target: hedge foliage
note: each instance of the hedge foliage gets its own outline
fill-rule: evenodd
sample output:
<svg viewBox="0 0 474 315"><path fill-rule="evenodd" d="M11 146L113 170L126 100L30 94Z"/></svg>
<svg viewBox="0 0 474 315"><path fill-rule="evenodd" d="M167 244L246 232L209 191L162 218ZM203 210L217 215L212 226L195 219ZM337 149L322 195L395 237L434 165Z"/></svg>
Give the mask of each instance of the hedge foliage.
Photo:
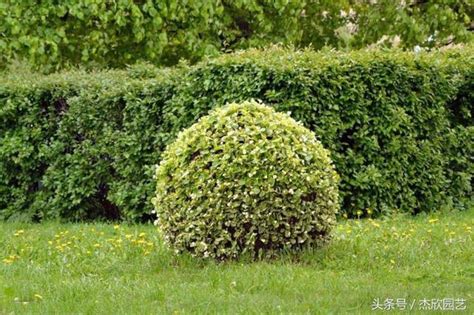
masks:
<svg viewBox="0 0 474 315"><path fill-rule="evenodd" d="M290 112L292 117L316 133L331 155L341 179L340 190L342 211L350 215L369 209L375 213L386 213L394 210L413 213L438 209L445 206L465 207L472 201L473 145L473 105L474 51L471 46L460 50L415 54L411 53L370 51L349 53L301 51L297 52L276 48L263 51L255 50L229 55L195 65L161 70L144 64L127 70L87 73L79 71L45 76L17 73L0 78L0 214L2 218L35 219L61 217L71 219L82 219L102 217L134 220L147 219L152 208L150 200L154 194L153 172L165 146L173 140L179 131L190 126L213 108L227 103L258 99L280 111Z"/></svg>
<svg viewBox="0 0 474 315"><path fill-rule="evenodd" d="M157 181L157 194L154 203L158 219L156 223L164 234L166 241L178 252L187 251L196 256L220 259L236 258L246 253L256 257L270 257L282 249L300 249L304 247L320 247L329 241L331 231L336 222L336 214L339 208L338 191L339 178L330 159L329 153L309 130L284 113L278 113L272 108L253 101L219 107L182 132L165 150L156 173Z"/></svg>

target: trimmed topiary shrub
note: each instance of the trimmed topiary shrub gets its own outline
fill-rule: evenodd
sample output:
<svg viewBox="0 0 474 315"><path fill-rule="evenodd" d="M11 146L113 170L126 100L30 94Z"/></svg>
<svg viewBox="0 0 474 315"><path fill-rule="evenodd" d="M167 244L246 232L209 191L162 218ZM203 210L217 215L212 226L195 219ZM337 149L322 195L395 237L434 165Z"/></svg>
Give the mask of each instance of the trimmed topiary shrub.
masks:
<svg viewBox="0 0 474 315"><path fill-rule="evenodd" d="M219 259L235 258L244 253L250 253L255 257L270 256L282 248L296 249L305 246L319 247L329 240L331 229L336 221L335 215L339 208L337 187L339 178L325 149L312 132L285 114L276 112L271 108L253 101L240 104L232 104L213 111L179 134L177 140L170 145L163 154L163 158L157 170L157 195L154 201L159 225L168 243L179 252L188 251L196 256L211 257Z"/></svg>

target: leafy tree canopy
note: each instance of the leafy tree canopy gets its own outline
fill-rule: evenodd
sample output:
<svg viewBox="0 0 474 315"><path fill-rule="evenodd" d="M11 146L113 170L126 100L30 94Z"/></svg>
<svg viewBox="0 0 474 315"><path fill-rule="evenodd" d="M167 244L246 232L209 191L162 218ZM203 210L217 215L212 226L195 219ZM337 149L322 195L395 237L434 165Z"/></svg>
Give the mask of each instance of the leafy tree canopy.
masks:
<svg viewBox="0 0 474 315"><path fill-rule="evenodd" d="M472 41L474 0L210 0L7 0L0 3L0 63L4 65L15 59L26 60L31 64L45 70L53 70L70 65L84 64L90 66L120 67L141 60L163 65L176 64L182 57L193 62L203 57L249 47L260 47L272 43L290 44L299 47L313 46L316 50L326 46L342 49L355 49L372 45L411 48L415 46L432 47Z"/></svg>

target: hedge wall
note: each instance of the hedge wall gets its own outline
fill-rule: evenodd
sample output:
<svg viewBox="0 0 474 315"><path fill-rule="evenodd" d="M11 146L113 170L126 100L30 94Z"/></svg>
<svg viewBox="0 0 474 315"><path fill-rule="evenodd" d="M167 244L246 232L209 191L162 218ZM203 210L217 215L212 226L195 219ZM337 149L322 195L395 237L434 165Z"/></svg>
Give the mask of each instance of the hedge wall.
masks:
<svg viewBox="0 0 474 315"><path fill-rule="evenodd" d="M40 220L46 218L87 219L103 218L136 221L147 220L152 207L150 200L154 193L153 169L165 147L181 129L189 126L215 106L255 98L286 112L316 133L332 156L342 180L340 190L343 211L352 216L369 209L376 214L397 211L415 213L449 207L464 208L472 204L473 145L474 47L466 47L462 50L417 54L397 52L357 52L349 53L301 51L297 52L276 48L243 52L200 63L191 67L186 66L170 69L158 69L148 65L136 66L127 70L90 73L78 71L44 76L25 73L7 74L0 79L0 219Z"/></svg>

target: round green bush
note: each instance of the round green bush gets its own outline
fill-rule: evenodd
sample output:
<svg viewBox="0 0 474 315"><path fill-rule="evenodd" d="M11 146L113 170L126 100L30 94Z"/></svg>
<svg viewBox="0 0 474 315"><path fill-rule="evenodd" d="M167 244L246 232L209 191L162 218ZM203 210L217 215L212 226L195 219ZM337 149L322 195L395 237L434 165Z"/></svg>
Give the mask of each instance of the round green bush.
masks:
<svg viewBox="0 0 474 315"><path fill-rule="evenodd" d="M272 256L282 249L297 249L308 246L320 247L330 239L330 232L336 221L335 215L339 208L337 187L339 179L328 154L313 133L285 114L275 112L271 107L252 101L239 104L231 104L215 110L179 134L175 142L169 145L157 170L157 194L153 201L157 218L156 224L160 227L166 241L178 252L187 251L196 256L211 257L218 259L235 258L244 253L249 253L254 257Z"/></svg>

